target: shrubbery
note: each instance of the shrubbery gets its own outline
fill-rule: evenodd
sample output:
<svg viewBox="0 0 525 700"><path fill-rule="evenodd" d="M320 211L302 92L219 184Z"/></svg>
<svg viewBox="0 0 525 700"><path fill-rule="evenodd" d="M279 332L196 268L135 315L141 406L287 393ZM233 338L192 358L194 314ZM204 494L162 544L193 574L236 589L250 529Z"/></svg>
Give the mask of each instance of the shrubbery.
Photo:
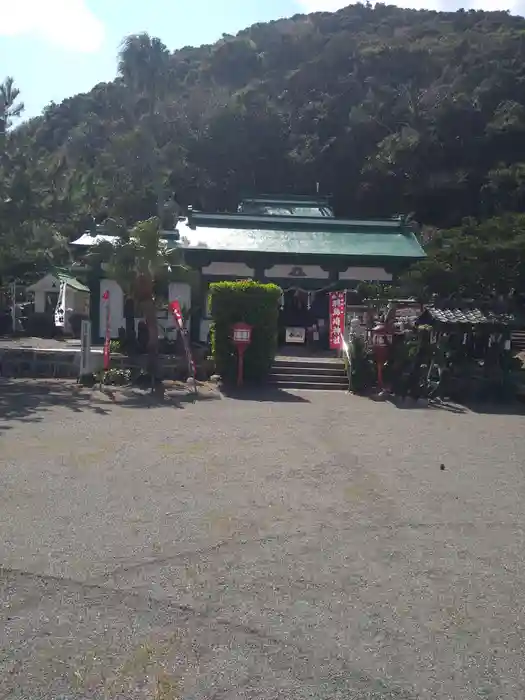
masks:
<svg viewBox="0 0 525 700"><path fill-rule="evenodd" d="M45 338L52 338L56 336L58 331L55 325L54 314L51 312L47 313L41 312L36 312L27 317L26 330L29 336Z"/></svg>
<svg viewBox="0 0 525 700"><path fill-rule="evenodd" d="M369 352L363 339L359 338L354 338L350 346L351 364L350 387L352 392L357 393L362 393L369 389L375 384L376 376L373 354Z"/></svg>
<svg viewBox="0 0 525 700"><path fill-rule="evenodd" d="M234 381L237 370L237 354L232 339L232 326L239 321L252 325L252 341L245 354L244 367L244 378L248 381L263 381L267 375L275 356L277 348L278 318L279 299L281 294L280 288L273 284L263 284L252 281L220 282L210 285L212 319L213 323L211 334L212 352L217 371L225 381Z"/></svg>

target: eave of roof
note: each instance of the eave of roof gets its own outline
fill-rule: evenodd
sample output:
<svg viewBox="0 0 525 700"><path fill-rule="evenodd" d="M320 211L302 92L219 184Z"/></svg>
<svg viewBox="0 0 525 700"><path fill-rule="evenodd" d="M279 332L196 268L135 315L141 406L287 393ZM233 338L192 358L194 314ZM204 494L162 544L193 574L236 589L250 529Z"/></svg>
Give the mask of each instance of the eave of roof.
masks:
<svg viewBox="0 0 525 700"><path fill-rule="evenodd" d="M377 228L377 222L370 222L373 226L350 230L341 225L334 227L325 225L326 219L316 219L317 226L312 225L307 228L289 227L285 229L267 226L268 218L243 217L247 220L239 227L226 226L229 220L220 221L220 225L192 226L185 222L181 222L178 228L181 238L181 245L189 249L204 249L217 252L278 254L283 255L309 255L335 257L356 257L414 259L421 259L425 257L425 253L412 232L405 230L398 224L388 222L386 227ZM249 228L248 221L253 225Z"/></svg>
<svg viewBox="0 0 525 700"><path fill-rule="evenodd" d="M354 220L325 217L305 217L291 216L257 215L240 213L230 214L210 214L198 212L191 212L187 220L189 228L208 227L221 227L241 229L264 229L317 230L321 227L324 231L339 230L344 230L348 232L355 230L372 229L379 232L404 231L406 227L402 218L378 220Z"/></svg>
<svg viewBox="0 0 525 700"><path fill-rule="evenodd" d="M330 204L330 198L321 196L297 195L267 195L264 194L256 196L246 196L241 199L241 203L251 202L250 203L273 204L284 204L308 206L326 206Z"/></svg>

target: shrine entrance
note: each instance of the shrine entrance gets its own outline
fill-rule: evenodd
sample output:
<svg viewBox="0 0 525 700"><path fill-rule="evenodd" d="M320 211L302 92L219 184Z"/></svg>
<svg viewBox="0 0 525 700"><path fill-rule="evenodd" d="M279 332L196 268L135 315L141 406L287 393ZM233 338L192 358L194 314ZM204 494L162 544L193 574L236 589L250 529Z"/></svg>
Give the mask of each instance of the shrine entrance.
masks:
<svg viewBox="0 0 525 700"><path fill-rule="evenodd" d="M315 348L324 348L328 342L328 329L329 307L327 290L309 291L296 287L292 287L283 292L279 317L279 345Z"/></svg>

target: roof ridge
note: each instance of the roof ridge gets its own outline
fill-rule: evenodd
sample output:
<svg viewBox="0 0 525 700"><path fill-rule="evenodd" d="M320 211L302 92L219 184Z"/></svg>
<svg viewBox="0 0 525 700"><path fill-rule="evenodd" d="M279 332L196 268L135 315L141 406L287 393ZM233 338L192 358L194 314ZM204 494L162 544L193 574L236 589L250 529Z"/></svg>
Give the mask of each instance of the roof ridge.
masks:
<svg viewBox="0 0 525 700"><path fill-rule="evenodd" d="M235 227L235 222L246 224L255 223L264 224L264 228L281 230L283 223L292 230L306 226L324 230L334 230L345 228L391 229L397 232L406 231L404 219L400 217L395 219L347 219L324 217L310 217L262 215L239 213L210 213L191 211L188 220L190 227L192 222L198 224L199 220L208 223L212 221L228 223Z"/></svg>

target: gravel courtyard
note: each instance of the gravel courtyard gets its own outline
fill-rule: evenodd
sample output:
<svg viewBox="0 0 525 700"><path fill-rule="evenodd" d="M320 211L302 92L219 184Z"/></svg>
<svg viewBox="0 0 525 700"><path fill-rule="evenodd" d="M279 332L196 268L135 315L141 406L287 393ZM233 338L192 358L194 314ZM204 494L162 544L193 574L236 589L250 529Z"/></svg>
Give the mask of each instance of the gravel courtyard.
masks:
<svg viewBox="0 0 525 700"><path fill-rule="evenodd" d="M0 380L0 698L42 699L283 700L517 699L525 697L525 448L523 415L424 408L402 408L337 393L277 393L234 399L207 392L197 403L168 396L164 404L150 404L141 397L76 390L70 383Z"/></svg>

